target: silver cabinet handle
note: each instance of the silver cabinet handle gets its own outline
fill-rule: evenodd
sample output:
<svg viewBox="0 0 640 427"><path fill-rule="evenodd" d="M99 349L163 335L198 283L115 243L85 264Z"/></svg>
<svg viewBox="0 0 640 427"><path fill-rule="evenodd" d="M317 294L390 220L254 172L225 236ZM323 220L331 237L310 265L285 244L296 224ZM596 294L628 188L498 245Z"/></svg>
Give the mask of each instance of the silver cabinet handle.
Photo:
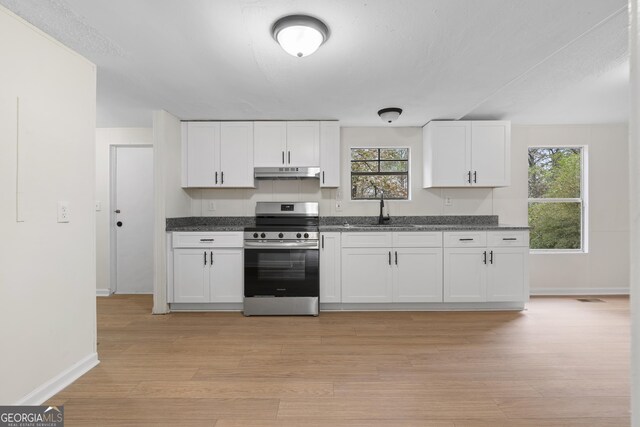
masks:
<svg viewBox="0 0 640 427"><path fill-rule="evenodd" d="M322 249L324 249L324 234L322 237L322 241L321 246L322 244Z"/></svg>
<svg viewBox="0 0 640 427"><path fill-rule="evenodd" d="M471 171L468 171L467 176L467 181L470 185L471 181Z"/></svg>
<svg viewBox="0 0 640 427"><path fill-rule="evenodd" d="M324 185L325 181L325 171L323 171L322 174L322 182Z"/></svg>
<svg viewBox="0 0 640 427"><path fill-rule="evenodd" d="M399 252L395 251L395 264L398 265L398 253Z"/></svg>
<svg viewBox="0 0 640 427"><path fill-rule="evenodd" d="M471 238L460 238L459 241L472 241L475 239Z"/></svg>
<svg viewBox="0 0 640 427"><path fill-rule="evenodd" d="M515 241L518 239L516 238L504 238L501 240L506 241Z"/></svg>
<svg viewBox="0 0 640 427"><path fill-rule="evenodd" d="M473 182L476 183L477 183L477 171L474 171L473 176Z"/></svg>
<svg viewBox="0 0 640 427"><path fill-rule="evenodd" d="M215 175L215 184L218 184L218 173L216 170Z"/></svg>
<svg viewBox="0 0 640 427"><path fill-rule="evenodd" d="M205 250L204 252L204 264L206 267L207 263L207 255Z"/></svg>
<svg viewBox="0 0 640 427"><path fill-rule="evenodd" d="M391 251L389 251L388 254L388 264L391 265Z"/></svg>
<svg viewBox="0 0 640 427"><path fill-rule="evenodd" d="M213 265L213 253L211 250L210 255L210 263L212 267Z"/></svg>
<svg viewBox="0 0 640 427"><path fill-rule="evenodd" d="M483 253L483 262L486 266L487 262L487 253L485 250Z"/></svg>
<svg viewBox="0 0 640 427"><path fill-rule="evenodd" d="M216 239L212 238L208 238L204 239L200 239L200 242L212 242Z"/></svg>
<svg viewBox="0 0 640 427"><path fill-rule="evenodd" d="M493 251L490 251L490 263L493 264Z"/></svg>
<svg viewBox="0 0 640 427"><path fill-rule="evenodd" d="M284 166L285 162L285 153L286 152L282 151L282 163Z"/></svg>
<svg viewBox="0 0 640 427"><path fill-rule="evenodd" d="M292 163L291 162L291 154L289 150L288 152L288 164Z"/></svg>
<svg viewBox="0 0 640 427"><path fill-rule="evenodd" d="M221 172L221 184L224 184L224 172Z"/></svg>

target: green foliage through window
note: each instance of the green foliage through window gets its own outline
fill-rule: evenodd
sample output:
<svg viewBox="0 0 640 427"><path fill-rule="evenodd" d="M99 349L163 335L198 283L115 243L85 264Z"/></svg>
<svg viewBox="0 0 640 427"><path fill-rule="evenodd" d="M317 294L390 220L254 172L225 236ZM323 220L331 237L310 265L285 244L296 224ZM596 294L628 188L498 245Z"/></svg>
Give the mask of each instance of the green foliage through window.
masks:
<svg viewBox="0 0 640 427"><path fill-rule="evenodd" d="M356 200L378 199L383 193L385 199L408 199L409 187L408 165L409 161L409 148L351 148L351 199Z"/></svg>
<svg viewBox="0 0 640 427"><path fill-rule="evenodd" d="M530 230L530 249L555 250L582 250L583 216L582 172L583 156L582 148L552 147L530 147L528 157L529 166L528 179L528 187L529 201L528 214Z"/></svg>

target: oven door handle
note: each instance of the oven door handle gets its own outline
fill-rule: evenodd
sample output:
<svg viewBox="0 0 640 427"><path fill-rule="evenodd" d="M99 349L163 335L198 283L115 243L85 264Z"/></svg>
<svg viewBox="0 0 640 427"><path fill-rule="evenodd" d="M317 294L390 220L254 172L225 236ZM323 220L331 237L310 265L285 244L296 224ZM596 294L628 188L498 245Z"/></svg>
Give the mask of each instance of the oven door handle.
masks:
<svg viewBox="0 0 640 427"><path fill-rule="evenodd" d="M269 249L319 249L318 241L308 242L280 242L276 243L266 242L244 241L244 248Z"/></svg>

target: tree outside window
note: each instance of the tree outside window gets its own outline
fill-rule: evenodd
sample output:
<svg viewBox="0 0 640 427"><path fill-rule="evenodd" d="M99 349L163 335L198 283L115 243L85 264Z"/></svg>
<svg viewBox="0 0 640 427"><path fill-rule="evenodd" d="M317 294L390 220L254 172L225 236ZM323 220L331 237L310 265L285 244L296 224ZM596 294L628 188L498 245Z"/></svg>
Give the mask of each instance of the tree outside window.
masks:
<svg viewBox="0 0 640 427"><path fill-rule="evenodd" d="M530 247L534 250L559 251L574 251L583 249L584 221L583 166L583 147L530 147L528 154L529 167L528 172L528 214L530 230Z"/></svg>
<svg viewBox="0 0 640 427"><path fill-rule="evenodd" d="M379 199L382 193L385 199L408 199L409 191L409 174L408 170L409 158L409 148L351 148L351 200L358 200Z"/></svg>

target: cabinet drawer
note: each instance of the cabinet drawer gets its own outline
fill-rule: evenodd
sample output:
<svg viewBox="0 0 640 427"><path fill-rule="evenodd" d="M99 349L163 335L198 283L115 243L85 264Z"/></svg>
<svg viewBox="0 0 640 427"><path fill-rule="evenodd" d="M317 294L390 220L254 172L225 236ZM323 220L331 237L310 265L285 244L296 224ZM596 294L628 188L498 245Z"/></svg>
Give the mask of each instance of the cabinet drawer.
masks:
<svg viewBox="0 0 640 427"><path fill-rule="evenodd" d="M483 231L465 231L463 232L444 232L444 247L486 247L487 232Z"/></svg>
<svg viewBox="0 0 640 427"><path fill-rule="evenodd" d="M420 247L424 248L431 247L442 247L442 232L395 232L393 235L393 247Z"/></svg>
<svg viewBox="0 0 640 427"><path fill-rule="evenodd" d="M208 248L219 247L243 247L243 232L173 232L173 248L200 248L204 247Z"/></svg>
<svg viewBox="0 0 640 427"><path fill-rule="evenodd" d="M487 246L498 247L512 246L517 247L525 247L529 245L528 235L528 231L501 231L497 232L487 232Z"/></svg>
<svg viewBox="0 0 640 427"><path fill-rule="evenodd" d="M392 233L388 232L348 232L342 234L342 247L392 247Z"/></svg>

